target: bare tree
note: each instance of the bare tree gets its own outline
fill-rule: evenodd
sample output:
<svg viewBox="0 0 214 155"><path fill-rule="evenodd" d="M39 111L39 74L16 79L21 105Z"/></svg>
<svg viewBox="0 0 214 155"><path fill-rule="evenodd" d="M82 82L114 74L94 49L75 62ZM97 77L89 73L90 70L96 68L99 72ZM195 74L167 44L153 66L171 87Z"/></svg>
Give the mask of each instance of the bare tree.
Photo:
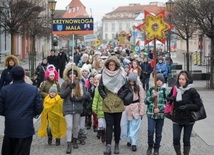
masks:
<svg viewBox="0 0 214 155"><path fill-rule="evenodd" d="M2 32L9 32L11 35L11 54L14 54L14 44L13 40L15 35L20 33L20 28L25 24L37 13L41 11L41 7L37 5L34 5L33 3L26 0L4 0L1 5L0 10L0 27L4 28Z"/></svg>
<svg viewBox="0 0 214 155"><path fill-rule="evenodd" d="M213 89L214 89L214 8L214 0L191 0L190 2L189 0L188 9L187 16L188 16L194 19L193 21L195 22L207 37L211 39L211 50L210 54L211 60L210 81L210 88Z"/></svg>
<svg viewBox="0 0 214 155"><path fill-rule="evenodd" d="M174 6L174 10L172 13L172 23L175 27L176 30L172 33L178 36L182 39L186 41L186 55L187 71L189 72L190 70L189 65L190 67L189 56L189 40L197 30L198 26L194 23L194 18L190 17L192 16L187 16L187 14L189 9L189 5L188 1L190 0L176 0Z"/></svg>

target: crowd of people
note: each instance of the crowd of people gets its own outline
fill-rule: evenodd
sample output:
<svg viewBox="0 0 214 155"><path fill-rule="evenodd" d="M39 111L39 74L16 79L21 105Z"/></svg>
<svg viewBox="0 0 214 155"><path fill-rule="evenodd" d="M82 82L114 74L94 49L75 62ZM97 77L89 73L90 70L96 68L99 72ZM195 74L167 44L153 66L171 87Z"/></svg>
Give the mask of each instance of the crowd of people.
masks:
<svg viewBox="0 0 214 155"><path fill-rule="evenodd" d="M24 69L18 65L18 58L12 55L6 57L5 62L6 69L2 73L0 81L0 115L5 116L5 133L2 150L3 155L4 153L29 155L33 132L33 118L40 118L41 123L37 135L40 137L47 137L47 143L52 146L55 137L55 145L59 146L61 143L60 139L66 135L67 144L66 153L71 154L73 149L78 149L79 144L84 145L87 137L86 130L93 128L97 138L106 145L103 155L112 155L112 145L114 154L120 154L120 140L126 139L127 143L127 147L131 147L131 151L137 151L138 137L142 119L146 114L148 119L148 144L147 155L159 155L159 149L161 145L162 133L165 118L164 111L166 102L174 102L174 115L172 116L173 128L173 143L176 154L181 155L181 149L180 138L182 129L184 128L184 155L189 155L190 149L190 137L194 123L189 118L190 112L199 109L201 105L197 100L201 97L194 88L192 83L191 76L185 71L179 72L175 87L177 91L177 96L173 96L171 91L166 88L168 74L170 73L173 63L170 57L163 55L162 51L157 51L157 60L153 60L153 50L147 54L142 50L140 55L135 54L129 50L112 50L114 49L92 50L74 48L73 57L66 54L62 48L56 56L56 50L51 50L49 56L43 58L41 63L36 67L35 76L31 84L26 81ZM154 77L154 86L149 83L151 77ZM18 110L16 104L23 108ZM12 89L15 96L10 95ZM59 83L59 79L62 79L62 84ZM125 128L121 129L123 123ZM19 93L24 92L24 96ZM23 149L27 145L28 149ZM31 100L27 99L30 95ZM18 137L19 143L16 144ZM22 123L21 126L16 123Z"/></svg>

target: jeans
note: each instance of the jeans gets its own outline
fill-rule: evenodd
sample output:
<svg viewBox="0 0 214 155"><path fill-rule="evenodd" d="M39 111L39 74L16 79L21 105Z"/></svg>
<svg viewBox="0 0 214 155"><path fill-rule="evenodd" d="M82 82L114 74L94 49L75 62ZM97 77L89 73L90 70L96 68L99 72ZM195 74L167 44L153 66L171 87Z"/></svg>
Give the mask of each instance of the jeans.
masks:
<svg viewBox="0 0 214 155"><path fill-rule="evenodd" d="M145 91L149 90L149 78L146 78L142 79L142 81L144 90L147 90Z"/></svg>
<svg viewBox="0 0 214 155"><path fill-rule="evenodd" d="M173 127L173 144L176 145L180 145L180 140L181 136L182 128L184 129L183 140L184 146L190 146L190 139L193 127L193 124L185 125L175 124L174 122Z"/></svg>
<svg viewBox="0 0 214 155"><path fill-rule="evenodd" d="M73 134L73 138L78 138L78 127L80 118L80 114L76 113L75 114L71 114L65 115L66 125L67 126L66 129L67 127L66 132L67 142L71 142L71 138Z"/></svg>
<svg viewBox="0 0 214 155"><path fill-rule="evenodd" d="M158 148L160 147L160 143L162 138L162 130L164 123L164 119L158 119L148 118L148 145L151 146L155 146L153 147ZM155 143L154 140L154 131L155 133Z"/></svg>
<svg viewBox="0 0 214 155"><path fill-rule="evenodd" d="M112 137L113 130L112 130L114 126L114 139L116 144L119 144L120 137L121 131L120 123L122 114L122 112L118 113L108 113L104 112L104 116L106 121L106 145L109 144L111 145Z"/></svg>

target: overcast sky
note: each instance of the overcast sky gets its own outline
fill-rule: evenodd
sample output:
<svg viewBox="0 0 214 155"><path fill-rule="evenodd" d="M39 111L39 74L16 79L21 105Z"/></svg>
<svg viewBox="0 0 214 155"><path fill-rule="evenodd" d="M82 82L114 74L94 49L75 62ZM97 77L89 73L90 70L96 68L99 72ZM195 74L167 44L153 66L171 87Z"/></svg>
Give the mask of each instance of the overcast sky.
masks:
<svg viewBox="0 0 214 155"><path fill-rule="evenodd" d="M164 3L168 1L169 0L82 0L80 1L84 4L89 15L92 13L93 18L95 18L95 20L100 20L104 14L110 12L120 6L127 6L131 3L149 4L151 2L164 2ZM55 0L57 1L56 8L58 10L65 10L65 7L73 0Z"/></svg>

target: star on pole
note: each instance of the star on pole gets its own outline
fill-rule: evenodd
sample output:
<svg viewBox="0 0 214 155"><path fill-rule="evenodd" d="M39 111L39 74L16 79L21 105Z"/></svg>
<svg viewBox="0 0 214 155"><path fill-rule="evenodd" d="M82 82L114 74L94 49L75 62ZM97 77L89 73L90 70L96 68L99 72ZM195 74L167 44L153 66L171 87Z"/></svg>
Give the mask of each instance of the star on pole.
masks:
<svg viewBox="0 0 214 155"><path fill-rule="evenodd" d="M165 44L165 32L173 28L173 26L172 25L165 22L165 9L155 16L146 11L144 11L145 15L145 22L137 26L136 29L139 29L137 30L145 32L146 36L145 40L145 44L146 44L155 39L156 39Z"/></svg>

